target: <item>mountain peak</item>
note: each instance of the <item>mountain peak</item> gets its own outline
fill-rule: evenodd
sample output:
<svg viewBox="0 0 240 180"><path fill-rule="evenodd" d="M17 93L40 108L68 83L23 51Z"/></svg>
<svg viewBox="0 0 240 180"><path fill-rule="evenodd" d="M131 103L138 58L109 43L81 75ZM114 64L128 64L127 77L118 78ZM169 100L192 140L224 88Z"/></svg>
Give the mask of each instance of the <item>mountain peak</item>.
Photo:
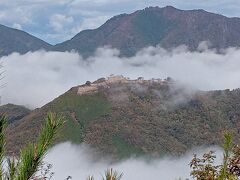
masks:
<svg viewBox="0 0 240 180"><path fill-rule="evenodd" d="M31 35L26 32L16 29L5 26L0 24L0 57L3 56L8 55L14 52L18 52L18 53L22 54L26 53L30 51L36 51L41 49L45 49L46 50L50 49L51 45L38 38Z"/></svg>
<svg viewBox="0 0 240 180"><path fill-rule="evenodd" d="M240 22L240 18L228 18L224 16L212 13L202 10L181 10L171 6L160 7L156 6L157 7L148 7L130 14L124 14L114 17L109 20L99 28L89 31L84 31L79 33L69 41L64 42L55 46L54 49L60 51L68 51L75 50L81 53L85 58L93 55L97 48L102 47L107 45L120 50L122 56L133 56L142 49L149 46L160 46L167 49L171 49L185 44L191 51L197 50L200 43L204 41L210 42L212 45L211 47L218 50L230 47L240 47Z"/></svg>
<svg viewBox="0 0 240 180"><path fill-rule="evenodd" d="M145 8L144 10L155 11L159 11L163 10L170 11L178 11L180 10L172 6L167 5L169 6L162 7L156 6L150 6Z"/></svg>
<svg viewBox="0 0 240 180"><path fill-rule="evenodd" d="M174 10L178 10L178 9L172 6L169 5L164 7L161 9Z"/></svg>

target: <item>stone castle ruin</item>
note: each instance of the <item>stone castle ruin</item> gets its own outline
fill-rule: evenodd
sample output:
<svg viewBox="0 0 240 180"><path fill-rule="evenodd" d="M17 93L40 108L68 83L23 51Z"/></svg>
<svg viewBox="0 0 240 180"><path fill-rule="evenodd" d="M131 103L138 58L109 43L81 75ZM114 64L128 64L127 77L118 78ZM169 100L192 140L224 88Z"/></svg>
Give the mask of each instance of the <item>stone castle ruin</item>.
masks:
<svg viewBox="0 0 240 180"><path fill-rule="evenodd" d="M111 83L112 84L123 83L134 83L138 84L151 83L158 83L163 84L167 83L168 79L165 80L159 79L144 80L144 78L142 77L140 77L134 80L130 80L130 79L121 75L112 75L106 78L101 78L91 83L90 81L87 81L85 84L78 87L78 90L77 94L80 95L97 93L100 87L101 88L110 88Z"/></svg>

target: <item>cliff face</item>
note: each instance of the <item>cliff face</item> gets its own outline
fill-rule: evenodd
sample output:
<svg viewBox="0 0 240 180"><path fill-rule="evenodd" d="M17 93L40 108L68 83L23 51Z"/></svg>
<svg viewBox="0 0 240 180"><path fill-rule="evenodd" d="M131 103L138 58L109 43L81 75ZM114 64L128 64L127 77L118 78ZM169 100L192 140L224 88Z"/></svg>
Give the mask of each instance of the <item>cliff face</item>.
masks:
<svg viewBox="0 0 240 180"><path fill-rule="evenodd" d="M183 87L170 79L166 80L155 79L149 80L144 80L141 78L133 80L119 76L105 79L100 79L92 83L88 82L84 85L77 86L72 88L67 92L48 104L41 108L33 111L18 122L9 126L7 139L9 151L17 152L19 148L27 142L34 141L41 126L44 117L48 111L53 111L59 113L64 114L66 118L66 123L60 134L57 142L66 141L71 141L75 143L85 142L105 154L110 154L115 156L121 158L134 154L149 154L154 156L158 156L164 154L180 154L193 147L203 145L207 145L220 144L223 130L231 130L239 139L240 117L240 90L210 91L211 92L192 91Z"/></svg>

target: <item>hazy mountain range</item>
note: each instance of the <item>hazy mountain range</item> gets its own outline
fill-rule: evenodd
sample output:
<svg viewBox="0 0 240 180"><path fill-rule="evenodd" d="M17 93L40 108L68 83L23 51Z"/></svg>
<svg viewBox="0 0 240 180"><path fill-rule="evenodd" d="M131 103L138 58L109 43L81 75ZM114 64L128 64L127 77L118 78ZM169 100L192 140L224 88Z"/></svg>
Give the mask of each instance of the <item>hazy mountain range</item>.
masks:
<svg viewBox="0 0 240 180"><path fill-rule="evenodd" d="M14 52L18 52L18 53L22 54L26 53L30 51L36 51L42 49L48 49L52 46L51 45L29 34L25 32L20 30L14 29L1 25L0 26L0 56L8 55Z"/></svg>
<svg viewBox="0 0 240 180"><path fill-rule="evenodd" d="M7 55L13 52L25 53L29 51L35 51L41 49L56 51L68 51L75 50L82 54L85 57L92 55L98 47L109 46L119 49L122 56L131 56L144 47L160 45L165 48L172 48L183 44L189 47L190 50L196 50L200 42L207 41L211 43L211 48L219 49L229 47L240 47L240 18L230 18L201 10L180 10L170 6L162 8L156 7L151 7L137 11L131 14L121 14L110 19L104 24L98 28L91 30L85 30L79 33L71 39L62 43L55 45L51 45L22 31L0 26L0 56Z"/></svg>

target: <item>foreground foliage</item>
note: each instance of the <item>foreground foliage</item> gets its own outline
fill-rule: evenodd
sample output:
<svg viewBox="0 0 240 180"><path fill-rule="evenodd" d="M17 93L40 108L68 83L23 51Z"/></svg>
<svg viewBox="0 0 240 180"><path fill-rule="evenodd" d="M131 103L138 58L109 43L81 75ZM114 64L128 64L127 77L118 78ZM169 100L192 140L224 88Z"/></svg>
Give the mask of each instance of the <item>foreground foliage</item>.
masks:
<svg viewBox="0 0 240 180"><path fill-rule="evenodd" d="M5 141L6 117L2 116L0 119L0 164L1 162L0 171L0 180L40 180L51 179L53 174L48 170L52 167L48 167L47 173L39 173L42 169L43 165L42 161L50 147L52 146L53 141L56 137L58 131L63 124L63 117L59 116L54 113L49 113L46 119L45 118L45 123L40 132L36 143L31 143L21 151L19 158L13 157L7 157L5 153L6 142ZM222 164L218 165L216 163L216 156L213 151L204 154L202 158L198 158L195 154L190 164L191 169L192 167L191 175L193 179L200 180L236 180L240 178L240 146L233 144L232 137L231 133L226 133L224 137L224 147L223 160ZM104 180L119 180L122 178L122 174L110 169L105 172L102 178ZM86 180L94 180L94 176L89 176ZM67 179L71 179L70 175Z"/></svg>
<svg viewBox="0 0 240 180"><path fill-rule="evenodd" d="M194 156L190 164L190 166L192 169L191 175L194 179L199 180L238 180L240 177L240 148L238 145L234 145L232 142L232 136L230 133L226 133L224 137L224 147L223 160L222 164L218 165L216 164L215 159L216 161L216 156L213 151L206 153L201 157L203 158L198 158L196 154Z"/></svg>
<svg viewBox="0 0 240 180"><path fill-rule="evenodd" d="M42 165L42 161L56 136L57 133L63 123L63 117L57 115L53 113L49 113L45 121L45 123L40 132L38 139L35 143L31 143L26 146L21 152L19 157L7 157L5 153L5 147L6 143L5 140L6 118L5 116L2 116L0 120L0 164L1 162L0 171L0 180L19 180L38 179L42 178L36 175ZM45 179L43 176L42 179Z"/></svg>
<svg viewBox="0 0 240 180"><path fill-rule="evenodd" d="M121 174L116 171L115 171L112 169L108 169L105 173L103 177L102 176L102 180L121 180L123 175L121 172ZM90 176L86 179L89 180L94 180L95 179L94 176Z"/></svg>
<svg viewBox="0 0 240 180"><path fill-rule="evenodd" d="M53 142L56 137L57 133L63 124L64 122L63 117L58 115L54 113L49 113L45 119L45 123L40 132L36 143L31 143L26 146L21 152L19 157L7 157L5 153L6 144L5 139L5 133L7 121L5 116L0 116L0 176L0 180L48 180L52 179L54 173L50 172L52 165L48 164L46 168L44 167L43 159L51 146ZM116 171L111 169L106 171L104 177L103 175L103 180L119 180L122 178L122 174L120 174ZM87 180L94 180L94 176L89 176ZM66 179L67 180L73 179L69 175Z"/></svg>

